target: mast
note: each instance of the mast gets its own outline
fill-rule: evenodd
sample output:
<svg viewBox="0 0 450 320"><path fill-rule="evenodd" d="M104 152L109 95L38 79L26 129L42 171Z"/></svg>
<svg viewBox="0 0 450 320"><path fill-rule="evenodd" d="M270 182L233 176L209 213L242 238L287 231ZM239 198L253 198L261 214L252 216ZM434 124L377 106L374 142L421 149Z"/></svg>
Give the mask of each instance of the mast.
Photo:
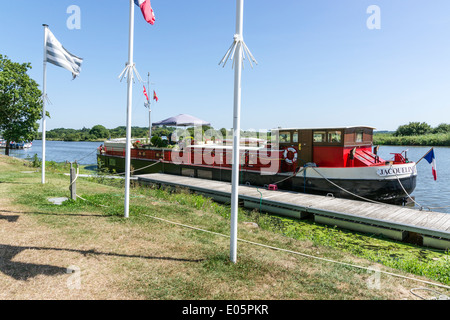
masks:
<svg viewBox="0 0 450 320"><path fill-rule="evenodd" d="M237 0L236 5L236 32L234 36L234 41L221 61L219 65L223 64L224 68L229 58L233 61L233 66L235 70L234 85L234 103L233 126L233 143L232 166L232 184L231 207L231 220L230 243L230 260L235 264L237 260L237 235L238 213L239 176L240 170L240 124L241 102L241 82L243 63L246 54L249 58L250 64L253 68L252 61L257 63L255 59L246 45L243 39L243 22L244 0Z"/></svg>
<svg viewBox="0 0 450 320"><path fill-rule="evenodd" d="M136 69L134 62L134 13L134 0L130 0L129 27L129 37L128 60L124 69L119 76L119 79L127 78L127 101L126 132L125 178L125 190L124 213L125 218L129 218L130 183L131 167L131 130L132 100L132 96L134 77L135 72L137 78L140 83L144 83Z"/></svg>
<svg viewBox="0 0 450 320"><path fill-rule="evenodd" d="M238 45L236 49L236 54L237 58L235 68L234 102L233 129L233 138L232 171L232 186L231 209L231 224L230 259L233 263L237 263L237 235L238 213L238 200L240 156L240 123L241 101L241 86L242 64L242 46ZM235 39L242 39L243 27L243 0L237 0L236 32Z"/></svg>
<svg viewBox="0 0 450 320"><path fill-rule="evenodd" d="M133 60L134 40L134 4L133 0L130 0L130 13L129 36L129 43L127 71L127 115L126 138L126 148L125 171L125 193L124 210L124 214L125 218L129 218L129 207L130 179L131 157L131 123L132 101L133 70L134 64Z"/></svg>
<svg viewBox="0 0 450 320"><path fill-rule="evenodd" d="M152 132L151 113L151 98L148 99L149 118L149 141L151 144ZM150 72L148 72L148 82L147 80L148 85L147 89L148 89L147 95L150 94Z"/></svg>
<svg viewBox="0 0 450 320"><path fill-rule="evenodd" d="M41 175L42 173L41 182L43 184L45 184L45 173L46 151L46 99L47 101L46 92L47 70L47 35L48 25L43 23L44 31L44 50L43 73L43 94L42 98L43 102L42 117L42 164Z"/></svg>

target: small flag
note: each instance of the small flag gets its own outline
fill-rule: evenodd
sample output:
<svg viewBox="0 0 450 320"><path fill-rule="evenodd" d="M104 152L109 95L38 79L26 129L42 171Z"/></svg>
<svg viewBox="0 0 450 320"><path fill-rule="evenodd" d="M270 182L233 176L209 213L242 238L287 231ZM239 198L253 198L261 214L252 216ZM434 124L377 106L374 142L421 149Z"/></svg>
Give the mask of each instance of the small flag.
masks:
<svg viewBox="0 0 450 320"><path fill-rule="evenodd" d="M434 153L434 149L432 148L429 152L424 158L432 165L432 172L435 182L437 179L436 162Z"/></svg>
<svg viewBox="0 0 450 320"><path fill-rule="evenodd" d="M153 10L151 6L150 0L134 0L135 4L140 8L145 20L152 25L154 25L155 21L155 16Z"/></svg>
<svg viewBox="0 0 450 320"><path fill-rule="evenodd" d="M56 38L50 30L46 27L46 34L45 38L46 48L45 61L66 69L69 71L71 71L74 79L79 75L81 70L81 66L83 59L76 56L67 51Z"/></svg>
<svg viewBox="0 0 450 320"><path fill-rule="evenodd" d="M145 86L143 88L143 92L147 100L148 102L149 100L149 99Z"/></svg>
<svg viewBox="0 0 450 320"><path fill-rule="evenodd" d="M153 99L156 100L157 103L159 99L158 98L155 91L154 90L153 94L154 92Z"/></svg>

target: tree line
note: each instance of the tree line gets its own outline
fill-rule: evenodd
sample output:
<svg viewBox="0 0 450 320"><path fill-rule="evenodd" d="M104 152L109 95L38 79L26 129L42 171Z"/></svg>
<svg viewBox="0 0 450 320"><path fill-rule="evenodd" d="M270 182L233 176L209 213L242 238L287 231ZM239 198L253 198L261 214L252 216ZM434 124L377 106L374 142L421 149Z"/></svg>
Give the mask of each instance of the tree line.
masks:
<svg viewBox="0 0 450 320"><path fill-rule="evenodd" d="M126 126L120 126L112 129L108 129L102 125L95 125L94 127L90 128L83 127L82 129L58 128L46 131L46 140L63 141L102 141L107 139L126 138ZM153 143L154 145L162 143L160 141L165 137L169 138L169 136L177 129L174 127L161 126L161 127L152 127L152 139L154 138L159 143ZM144 127L132 126L131 133L132 138L145 138L149 136L149 127ZM193 126L186 129L187 135L194 139L195 134ZM230 135L232 133L223 128L218 130L222 136ZM208 130L215 130L209 126L202 126L202 133ZM42 133L38 132L35 139L40 140L42 139Z"/></svg>
<svg viewBox="0 0 450 320"><path fill-rule="evenodd" d="M120 126L112 129L108 129L102 125L96 125L91 128L84 127L81 129L58 128L46 131L46 140L69 141L102 141L108 139L124 138L126 135L126 126ZM133 126L131 129L132 138L144 138L149 136L149 127L143 127ZM159 127L152 129L152 134L160 137L169 135L173 130L172 128L162 127ZM36 136L37 141L42 139L42 134L40 131Z"/></svg>
<svg viewBox="0 0 450 320"><path fill-rule="evenodd" d="M450 146L450 124L442 123L435 127L431 126L425 122L409 122L411 123L399 126L395 132L381 133L375 133L374 138L374 144L379 145L400 145L423 146Z"/></svg>
<svg viewBox="0 0 450 320"><path fill-rule="evenodd" d="M438 126L434 128L425 122L411 122L408 124L399 126L397 130L395 131L394 136L415 136L431 134L443 134L450 133L450 124L444 123L439 124Z"/></svg>

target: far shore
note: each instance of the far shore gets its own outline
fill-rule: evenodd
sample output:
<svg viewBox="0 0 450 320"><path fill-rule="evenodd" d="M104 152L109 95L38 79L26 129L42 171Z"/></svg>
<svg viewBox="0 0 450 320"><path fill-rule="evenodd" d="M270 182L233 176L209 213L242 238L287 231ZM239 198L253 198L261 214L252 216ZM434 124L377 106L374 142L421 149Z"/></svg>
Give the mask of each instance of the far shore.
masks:
<svg viewBox="0 0 450 320"><path fill-rule="evenodd" d="M450 134L438 133L440 134L431 134L411 136L395 136L391 133L374 133L373 145L407 146L424 146L435 147L444 146L442 147L450 146Z"/></svg>

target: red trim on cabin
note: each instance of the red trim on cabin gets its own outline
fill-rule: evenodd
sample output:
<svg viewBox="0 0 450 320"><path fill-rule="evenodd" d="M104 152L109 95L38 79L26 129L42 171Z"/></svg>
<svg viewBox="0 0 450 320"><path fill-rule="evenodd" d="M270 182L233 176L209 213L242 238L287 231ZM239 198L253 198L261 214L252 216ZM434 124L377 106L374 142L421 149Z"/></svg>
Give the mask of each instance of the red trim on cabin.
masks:
<svg viewBox="0 0 450 320"><path fill-rule="evenodd" d="M371 146L346 147L336 146L313 146L313 162L317 164L320 167L358 167L377 166L385 164L385 160L382 159L373 154ZM395 161L397 162L397 157Z"/></svg>

